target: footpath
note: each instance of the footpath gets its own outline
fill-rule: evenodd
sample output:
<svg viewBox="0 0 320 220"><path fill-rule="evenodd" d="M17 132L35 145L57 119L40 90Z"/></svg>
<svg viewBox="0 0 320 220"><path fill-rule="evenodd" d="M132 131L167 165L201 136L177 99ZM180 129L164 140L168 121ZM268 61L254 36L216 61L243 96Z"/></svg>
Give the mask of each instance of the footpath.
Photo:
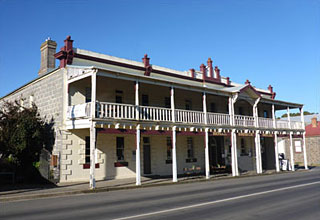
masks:
<svg viewBox="0 0 320 220"><path fill-rule="evenodd" d="M20 184L1 186L0 189L0 202L8 202L13 201L33 199L51 197L68 196L69 195L91 193L119 190L139 188L173 184L181 184L193 182L207 181L213 181L221 179L232 178L241 178L253 176L258 176L254 173L250 172L251 173L245 173L238 177L232 177L230 174L226 175L212 175L209 180L206 179L203 175L197 176L187 176L178 178L178 183L173 183L171 178L156 178L142 177L141 182L143 183L139 186L135 186L135 178L124 179L108 180L96 181L96 188L93 190L89 189L89 182L83 182L61 183L56 185L52 184L53 185L18 185ZM275 171L267 171L262 174L258 175L278 175L286 172L275 173ZM302 169L299 169L295 172L301 172L306 171Z"/></svg>

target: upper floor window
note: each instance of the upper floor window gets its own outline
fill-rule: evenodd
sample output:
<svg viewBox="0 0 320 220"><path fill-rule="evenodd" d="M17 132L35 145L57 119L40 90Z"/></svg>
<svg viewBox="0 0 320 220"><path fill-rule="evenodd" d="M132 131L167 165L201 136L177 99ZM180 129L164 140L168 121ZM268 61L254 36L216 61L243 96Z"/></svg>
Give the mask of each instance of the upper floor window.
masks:
<svg viewBox="0 0 320 220"><path fill-rule="evenodd" d="M170 97L165 97L165 108L171 108L171 101Z"/></svg>
<svg viewBox="0 0 320 220"><path fill-rule="evenodd" d="M149 100L148 95L142 94L142 106L149 106Z"/></svg>
<svg viewBox="0 0 320 220"><path fill-rule="evenodd" d="M91 102L91 87L86 87L85 92L85 99L86 103L89 102Z"/></svg>
<svg viewBox="0 0 320 220"><path fill-rule="evenodd" d="M210 103L210 112L216 112L216 107L215 103Z"/></svg>
<svg viewBox="0 0 320 220"><path fill-rule="evenodd" d="M29 104L31 108L34 102L34 95L30 95L29 100Z"/></svg>
<svg viewBox="0 0 320 220"><path fill-rule="evenodd" d="M116 94L115 99L116 103L123 103L123 91L119 90L116 90Z"/></svg>
<svg viewBox="0 0 320 220"><path fill-rule="evenodd" d="M239 115L243 115L244 114L243 107L239 107L238 109L238 113Z"/></svg>
<svg viewBox="0 0 320 220"><path fill-rule="evenodd" d="M191 110L192 108L192 104L191 100L185 100L185 109L187 110Z"/></svg>

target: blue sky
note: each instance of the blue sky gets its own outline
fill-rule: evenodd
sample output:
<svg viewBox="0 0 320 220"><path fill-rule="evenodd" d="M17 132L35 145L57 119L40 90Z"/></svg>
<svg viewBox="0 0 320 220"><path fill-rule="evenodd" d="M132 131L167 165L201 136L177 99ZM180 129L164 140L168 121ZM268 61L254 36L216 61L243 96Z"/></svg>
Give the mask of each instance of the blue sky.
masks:
<svg viewBox="0 0 320 220"><path fill-rule="evenodd" d="M93 0L89 1L79 0L36 1L0 0L0 97L35 78L40 67L40 45L48 37L56 41L60 49L66 36L71 35L74 40L74 46L80 48L129 59L140 61L146 52L151 58L151 64L158 65L179 70L198 69L201 63L205 63L210 56L214 65L218 65L223 76L229 76L232 81L243 83L248 78L254 86L266 89L270 83L277 94L277 99L301 103L305 104L305 110L319 113L320 103L320 73L320 0L251 0L175 1L171 0L163 1L103 1Z"/></svg>

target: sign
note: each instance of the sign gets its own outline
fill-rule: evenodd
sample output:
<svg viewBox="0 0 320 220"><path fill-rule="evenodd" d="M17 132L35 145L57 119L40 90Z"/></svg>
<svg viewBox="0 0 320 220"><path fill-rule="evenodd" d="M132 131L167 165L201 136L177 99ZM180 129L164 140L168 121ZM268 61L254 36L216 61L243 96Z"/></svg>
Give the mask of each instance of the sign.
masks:
<svg viewBox="0 0 320 220"><path fill-rule="evenodd" d="M253 133L238 133L238 136L243 137L252 137L256 135Z"/></svg>

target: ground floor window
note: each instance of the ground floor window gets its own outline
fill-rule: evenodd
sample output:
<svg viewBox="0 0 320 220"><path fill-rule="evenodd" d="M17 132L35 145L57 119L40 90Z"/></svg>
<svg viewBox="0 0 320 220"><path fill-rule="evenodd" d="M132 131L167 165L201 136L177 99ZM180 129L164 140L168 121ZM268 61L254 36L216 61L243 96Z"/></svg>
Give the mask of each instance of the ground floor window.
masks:
<svg viewBox="0 0 320 220"><path fill-rule="evenodd" d="M167 137L166 141L167 145L166 143L167 147L167 158L166 163L172 163L172 141L171 137Z"/></svg>
<svg viewBox="0 0 320 220"><path fill-rule="evenodd" d="M85 139L85 164L90 164L90 136L86 136Z"/></svg>
<svg viewBox="0 0 320 220"><path fill-rule="evenodd" d="M116 148L117 160L120 161L124 161L124 137L117 137L116 142Z"/></svg>
<svg viewBox="0 0 320 220"><path fill-rule="evenodd" d="M187 157L190 158L194 158L194 150L193 143L193 139L192 137L188 137L187 140Z"/></svg>

